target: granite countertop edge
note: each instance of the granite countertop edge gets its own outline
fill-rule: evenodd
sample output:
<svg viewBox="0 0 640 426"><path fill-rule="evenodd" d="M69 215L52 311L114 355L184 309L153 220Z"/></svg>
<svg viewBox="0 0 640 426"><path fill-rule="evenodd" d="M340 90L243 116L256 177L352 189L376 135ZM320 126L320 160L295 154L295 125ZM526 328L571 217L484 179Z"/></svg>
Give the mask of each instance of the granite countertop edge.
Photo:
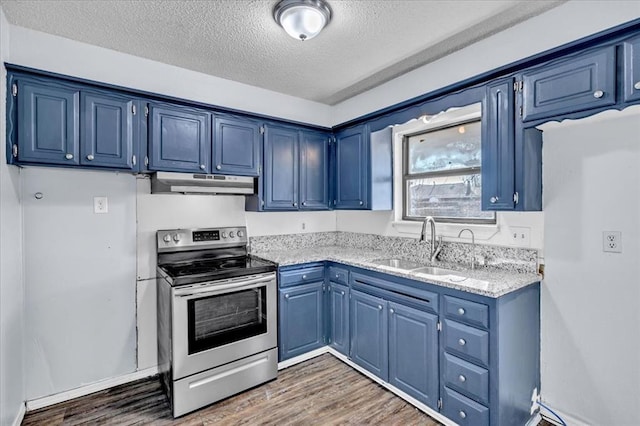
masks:
<svg viewBox="0 0 640 426"><path fill-rule="evenodd" d="M251 255L276 263L279 267L298 265L307 263L329 261L362 268L444 287L493 298L498 298L505 295L541 281L543 277L537 274L515 272L497 268L484 267L473 270L467 266L440 262L426 266L436 266L449 269L453 269L460 272L460 276L435 276L415 273L405 270L381 266L373 261L377 259L392 258L397 258L402 256L392 255L382 250L372 250L352 248L337 246L324 246L294 250L252 251Z"/></svg>

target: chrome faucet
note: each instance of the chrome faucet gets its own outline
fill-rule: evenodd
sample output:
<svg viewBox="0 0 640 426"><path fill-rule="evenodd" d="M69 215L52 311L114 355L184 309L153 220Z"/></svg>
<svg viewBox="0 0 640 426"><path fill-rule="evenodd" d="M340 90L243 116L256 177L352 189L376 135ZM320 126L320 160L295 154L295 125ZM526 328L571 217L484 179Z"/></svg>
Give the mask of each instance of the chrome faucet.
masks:
<svg viewBox="0 0 640 426"><path fill-rule="evenodd" d="M472 252L471 265L471 269L474 270L475 268L475 263L476 259L475 252L475 239L474 234L472 230L468 228L464 228L459 232L458 237L459 239L464 231L468 231L471 235L472 241Z"/></svg>
<svg viewBox="0 0 640 426"><path fill-rule="evenodd" d="M430 225L431 238L430 241L430 261L434 262L441 250L442 240L442 236L439 237L437 247L436 244L436 238L435 221L433 217L427 216L424 220L422 226L420 241L426 241L426 227L428 222Z"/></svg>

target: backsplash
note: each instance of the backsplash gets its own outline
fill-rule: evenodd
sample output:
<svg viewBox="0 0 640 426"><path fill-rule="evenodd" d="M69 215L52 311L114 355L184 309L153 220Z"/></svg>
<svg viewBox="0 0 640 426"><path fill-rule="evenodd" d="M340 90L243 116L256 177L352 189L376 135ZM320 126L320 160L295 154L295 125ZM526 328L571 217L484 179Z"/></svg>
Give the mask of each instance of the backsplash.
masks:
<svg viewBox="0 0 640 426"><path fill-rule="evenodd" d="M336 231L327 232L250 237L250 249L254 252L303 249L308 248L326 246L335 246L384 251L386 257L399 257L429 264L430 242L422 242L415 238L381 236L381 235ZM486 267L492 267L525 273L537 273L538 250L532 249L495 246L476 244L475 255L479 262ZM472 244L466 243L443 241L442 249L437 259L443 262L451 263L470 264L473 248Z"/></svg>

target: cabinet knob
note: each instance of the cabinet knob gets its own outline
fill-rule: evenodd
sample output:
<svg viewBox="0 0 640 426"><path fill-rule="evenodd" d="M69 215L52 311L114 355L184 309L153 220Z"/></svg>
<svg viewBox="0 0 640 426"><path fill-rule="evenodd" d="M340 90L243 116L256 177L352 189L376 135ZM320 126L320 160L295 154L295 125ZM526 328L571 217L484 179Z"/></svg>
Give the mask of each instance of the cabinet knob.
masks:
<svg viewBox="0 0 640 426"><path fill-rule="evenodd" d="M465 313L465 309L463 308L459 308L458 310L458 314L460 315L464 315Z"/></svg>
<svg viewBox="0 0 640 426"><path fill-rule="evenodd" d="M339 279L339 274L336 274L335 278L338 279Z"/></svg>
<svg viewBox="0 0 640 426"><path fill-rule="evenodd" d="M495 203L500 199L496 196L494 196L490 198L490 202L493 204Z"/></svg>
<svg viewBox="0 0 640 426"><path fill-rule="evenodd" d="M200 167L201 170L205 170L206 166L203 164L201 164Z"/></svg>
<svg viewBox="0 0 640 426"><path fill-rule="evenodd" d="M378 310L382 310L383 309L382 305L378 305Z"/></svg>
<svg viewBox="0 0 640 426"><path fill-rule="evenodd" d="M297 202L293 202L293 206L296 207L297 207Z"/></svg>
<svg viewBox="0 0 640 426"><path fill-rule="evenodd" d="M72 160L74 158L73 154L69 153L68 152L65 156L66 159L68 160Z"/></svg>
<svg viewBox="0 0 640 426"><path fill-rule="evenodd" d="M640 81L639 81L634 84L634 88L637 90L640 90Z"/></svg>
<svg viewBox="0 0 640 426"><path fill-rule="evenodd" d="M346 294L344 293L346 292L342 291L339 293L343 296Z"/></svg>
<svg viewBox="0 0 640 426"><path fill-rule="evenodd" d="M302 205L305 206L306 206L306 202L302 202Z"/></svg>
<svg viewBox="0 0 640 426"><path fill-rule="evenodd" d="M363 200L359 201L359 205L361 205L361 206L365 203L362 201Z"/></svg>
<svg viewBox="0 0 640 426"><path fill-rule="evenodd" d="M222 166L220 165L216 165L216 169L219 170L223 169L222 168Z"/></svg>
<svg viewBox="0 0 640 426"><path fill-rule="evenodd" d="M467 382L466 381L466 377L463 375L459 375L459 377L458 378L461 383Z"/></svg>
<svg viewBox="0 0 640 426"><path fill-rule="evenodd" d="M94 160L94 155L90 154L86 156L87 160L91 161Z"/></svg>
<svg viewBox="0 0 640 426"><path fill-rule="evenodd" d="M390 314L392 314L393 315L395 311L393 310L395 309L391 309L389 310Z"/></svg>
<svg viewBox="0 0 640 426"><path fill-rule="evenodd" d="M289 294L285 294L284 298L285 296L285 299L287 299L289 298Z"/></svg>
<svg viewBox="0 0 640 426"><path fill-rule="evenodd" d="M306 275L302 275L302 279L305 280L303 279L307 279L307 275L305 274Z"/></svg>
<svg viewBox="0 0 640 426"><path fill-rule="evenodd" d="M467 416L465 412L461 410L459 413L460 418L465 419Z"/></svg>
<svg viewBox="0 0 640 426"><path fill-rule="evenodd" d="M462 346L466 345L466 341L465 340L461 338L461 339L458 340L459 345Z"/></svg>
<svg viewBox="0 0 640 426"><path fill-rule="evenodd" d="M596 90L593 94L594 97L600 99L598 98L602 98L604 96L604 92L601 90Z"/></svg>

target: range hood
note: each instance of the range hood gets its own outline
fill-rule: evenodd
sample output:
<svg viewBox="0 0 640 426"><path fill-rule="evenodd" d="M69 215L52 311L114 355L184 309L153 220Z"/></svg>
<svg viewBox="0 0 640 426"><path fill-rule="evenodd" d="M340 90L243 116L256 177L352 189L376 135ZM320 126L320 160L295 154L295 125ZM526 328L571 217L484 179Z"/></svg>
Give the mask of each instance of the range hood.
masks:
<svg viewBox="0 0 640 426"><path fill-rule="evenodd" d="M151 193L159 194L164 193L201 194L248 195L252 195L256 193L255 188L255 178L251 177L222 175L198 174L166 172L156 172L151 177Z"/></svg>

